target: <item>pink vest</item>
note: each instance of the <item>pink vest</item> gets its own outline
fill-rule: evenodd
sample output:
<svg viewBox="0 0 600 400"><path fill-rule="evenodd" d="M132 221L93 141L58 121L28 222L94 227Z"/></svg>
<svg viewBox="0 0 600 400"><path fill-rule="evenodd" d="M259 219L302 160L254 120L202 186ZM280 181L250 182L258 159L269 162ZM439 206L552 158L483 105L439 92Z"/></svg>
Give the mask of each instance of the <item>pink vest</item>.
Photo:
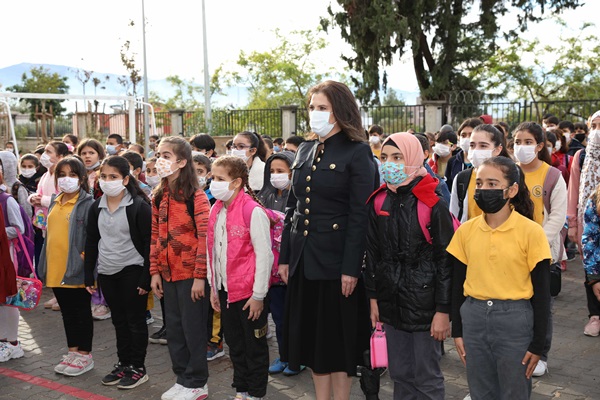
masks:
<svg viewBox="0 0 600 400"><path fill-rule="evenodd" d="M259 206L245 191L240 191L227 209L226 225L227 243L227 263L226 267L228 298L228 304L252 297L256 265L256 258L250 235L250 227L244 222L244 208L248 206L253 208ZM215 235L214 230L218 214L223 207L223 201L217 200L210 212L207 236L207 243L212 279L211 285L215 289L216 283L214 264L214 245Z"/></svg>

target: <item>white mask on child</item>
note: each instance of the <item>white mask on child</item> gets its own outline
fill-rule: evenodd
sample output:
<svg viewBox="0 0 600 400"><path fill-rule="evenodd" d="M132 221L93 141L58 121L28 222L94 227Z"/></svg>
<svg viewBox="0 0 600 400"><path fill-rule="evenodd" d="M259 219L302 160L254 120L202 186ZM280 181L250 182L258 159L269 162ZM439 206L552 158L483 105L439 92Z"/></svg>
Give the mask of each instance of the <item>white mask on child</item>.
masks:
<svg viewBox="0 0 600 400"><path fill-rule="evenodd" d="M213 197L224 202L228 201L232 196L234 194L234 190L229 189L230 182L220 181L216 181L212 180L210 187L210 191Z"/></svg>
<svg viewBox="0 0 600 400"><path fill-rule="evenodd" d="M79 180L78 178L68 177L60 177L62 178L58 178L58 187L62 192L71 194L79 190L80 185Z"/></svg>
<svg viewBox="0 0 600 400"><path fill-rule="evenodd" d="M36 171L37 171L36 168L24 168L22 169L21 170L21 175L26 178L30 178L35 175Z"/></svg>
<svg viewBox="0 0 600 400"><path fill-rule="evenodd" d="M283 173L279 174L272 174L270 178L270 183L277 189L282 190L287 189L291 182L289 178L289 174Z"/></svg>

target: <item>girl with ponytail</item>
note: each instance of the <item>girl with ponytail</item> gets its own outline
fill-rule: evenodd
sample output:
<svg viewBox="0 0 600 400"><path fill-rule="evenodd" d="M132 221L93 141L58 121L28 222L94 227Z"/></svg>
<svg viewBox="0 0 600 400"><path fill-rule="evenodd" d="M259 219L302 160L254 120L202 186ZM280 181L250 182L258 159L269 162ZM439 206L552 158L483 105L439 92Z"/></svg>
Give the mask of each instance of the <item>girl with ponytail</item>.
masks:
<svg viewBox="0 0 600 400"><path fill-rule="evenodd" d="M521 169L506 157L495 157L484 162L477 170L475 199L483 214L467 221L457 229L447 250L454 258L452 313L452 332L458 353L467 370L467 376L471 398L484 398L493 392L500 398L529 399L531 392L531 378L544 349L550 309L550 248L543 228L533 220L533 206Z"/></svg>
<svg viewBox="0 0 600 400"><path fill-rule="evenodd" d="M211 209L208 226L208 275L211 288L211 303L215 311L221 312L222 325L225 339L230 349L229 353L234 367L233 385L236 389L236 398L257 399L265 397L268 380L269 354L266 335L267 331L267 308L265 304L274 258L271 245L270 227L272 222L249 186L248 166L241 157L223 156L214 161L211 172L213 177L209 190L217 200Z"/></svg>

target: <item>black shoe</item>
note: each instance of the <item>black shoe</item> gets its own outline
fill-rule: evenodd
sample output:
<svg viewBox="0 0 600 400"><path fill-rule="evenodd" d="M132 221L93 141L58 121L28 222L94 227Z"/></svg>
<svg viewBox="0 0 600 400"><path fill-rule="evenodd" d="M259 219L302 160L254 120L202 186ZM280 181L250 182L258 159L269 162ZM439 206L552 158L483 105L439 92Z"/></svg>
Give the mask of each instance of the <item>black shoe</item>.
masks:
<svg viewBox="0 0 600 400"><path fill-rule="evenodd" d="M156 332L149 337L149 341L150 343L167 345L166 330L166 326L163 326L160 330Z"/></svg>
<svg viewBox="0 0 600 400"><path fill-rule="evenodd" d="M101 381L103 385L111 386L117 384L125 376L125 372L127 368L119 362L114 365L114 369L107 375Z"/></svg>
<svg viewBox="0 0 600 400"><path fill-rule="evenodd" d="M145 367L135 368L131 366L126 369L124 377L118 382L117 388L122 389L132 389L144 383L149 380Z"/></svg>

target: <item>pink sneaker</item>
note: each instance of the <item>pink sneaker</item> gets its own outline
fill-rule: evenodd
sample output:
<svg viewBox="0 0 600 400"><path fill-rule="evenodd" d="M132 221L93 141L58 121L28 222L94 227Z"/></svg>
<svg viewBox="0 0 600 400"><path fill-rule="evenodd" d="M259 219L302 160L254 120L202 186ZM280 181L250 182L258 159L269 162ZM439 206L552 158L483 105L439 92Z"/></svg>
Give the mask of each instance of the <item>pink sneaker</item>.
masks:
<svg viewBox="0 0 600 400"><path fill-rule="evenodd" d="M107 306L103 305L97 305L92 311L92 315L93 319L98 320L103 320L107 319L111 317L111 313L109 308Z"/></svg>
<svg viewBox="0 0 600 400"><path fill-rule="evenodd" d="M586 325L584 329L584 334L587 336L596 337L600 335L600 317L598 316L591 316L588 323Z"/></svg>

